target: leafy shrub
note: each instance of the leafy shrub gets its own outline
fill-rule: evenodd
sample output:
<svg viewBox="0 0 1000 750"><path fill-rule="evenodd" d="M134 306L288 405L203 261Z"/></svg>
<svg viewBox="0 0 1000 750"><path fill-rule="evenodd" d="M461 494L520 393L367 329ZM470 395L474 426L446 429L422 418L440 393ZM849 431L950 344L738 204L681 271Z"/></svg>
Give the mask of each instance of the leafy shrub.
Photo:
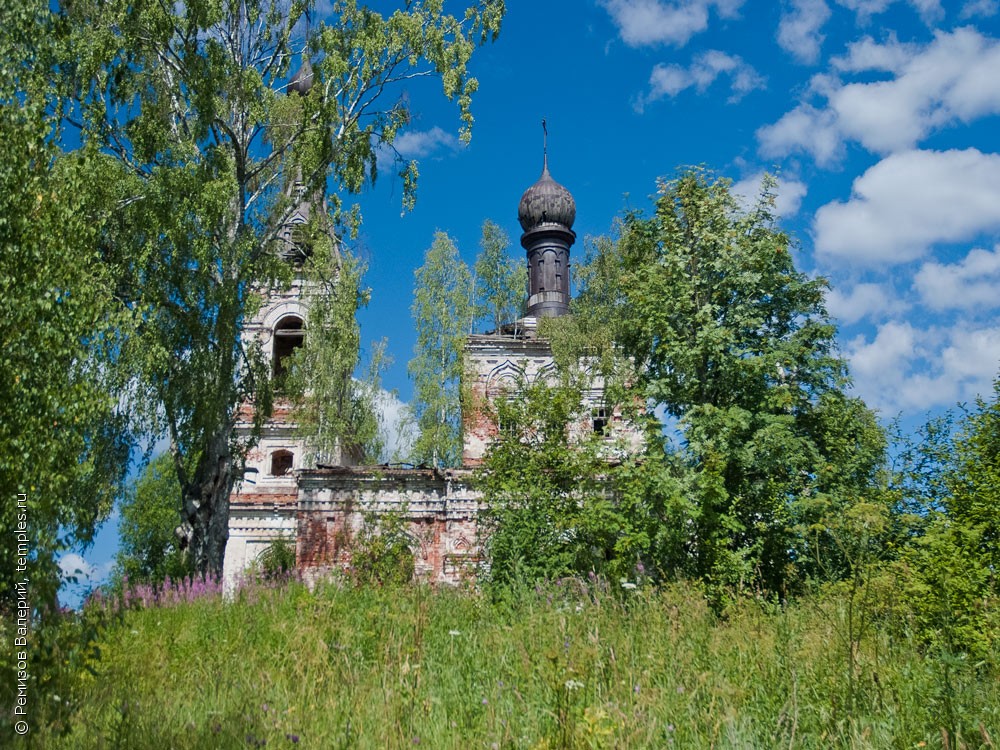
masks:
<svg viewBox="0 0 1000 750"><path fill-rule="evenodd" d="M399 512L381 513L370 511L363 513L363 525L351 542L351 566L354 577L359 583L398 584L408 583L413 579L415 568L414 556L410 546L411 539L406 532L405 509Z"/></svg>

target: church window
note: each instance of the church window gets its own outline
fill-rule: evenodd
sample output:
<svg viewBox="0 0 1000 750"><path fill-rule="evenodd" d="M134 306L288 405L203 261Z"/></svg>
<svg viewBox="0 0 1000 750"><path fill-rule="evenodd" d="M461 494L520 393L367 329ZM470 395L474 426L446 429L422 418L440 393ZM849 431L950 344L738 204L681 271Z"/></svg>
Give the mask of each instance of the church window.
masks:
<svg viewBox="0 0 1000 750"><path fill-rule="evenodd" d="M609 410L602 406L593 408L591 413L593 432L598 435L605 436L610 419Z"/></svg>
<svg viewBox="0 0 1000 750"><path fill-rule="evenodd" d="M294 454L287 450L279 450L271 453L271 467L270 474L273 476L283 476L291 472L294 462Z"/></svg>

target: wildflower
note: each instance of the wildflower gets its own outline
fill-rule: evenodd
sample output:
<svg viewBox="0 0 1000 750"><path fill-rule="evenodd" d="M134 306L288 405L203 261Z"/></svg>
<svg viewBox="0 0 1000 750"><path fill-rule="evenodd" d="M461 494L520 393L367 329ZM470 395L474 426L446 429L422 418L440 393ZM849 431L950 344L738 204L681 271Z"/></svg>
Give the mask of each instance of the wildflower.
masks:
<svg viewBox="0 0 1000 750"><path fill-rule="evenodd" d="M633 590L637 588L636 584L632 582L627 581L623 579L621 582L621 587L626 590Z"/></svg>
<svg viewBox="0 0 1000 750"><path fill-rule="evenodd" d="M453 637L461 635L461 631L457 630L449 630L449 635Z"/></svg>
<svg viewBox="0 0 1000 750"><path fill-rule="evenodd" d="M570 679L565 682L564 686L567 691L572 691L580 689L584 687L584 683L576 680Z"/></svg>
<svg viewBox="0 0 1000 750"><path fill-rule="evenodd" d="M300 739L298 735L290 733L286 733L285 737L293 744L298 744L299 740Z"/></svg>
<svg viewBox="0 0 1000 750"><path fill-rule="evenodd" d="M487 705L488 703L488 699L485 697L483 697L481 703L482 701L482 705Z"/></svg>
<svg viewBox="0 0 1000 750"><path fill-rule="evenodd" d="M640 684L636 683L633 688L634 695L635 694L639 694L640 692Z"/></svg>

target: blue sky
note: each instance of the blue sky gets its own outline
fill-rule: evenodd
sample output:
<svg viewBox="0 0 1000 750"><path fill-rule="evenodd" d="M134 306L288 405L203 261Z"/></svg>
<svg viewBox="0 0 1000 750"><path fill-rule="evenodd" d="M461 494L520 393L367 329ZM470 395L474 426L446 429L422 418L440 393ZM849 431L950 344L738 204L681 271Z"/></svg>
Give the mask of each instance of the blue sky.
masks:
<svg viewBox="0 0 1000 750"><path fill-rule="evenodd" d="M928 412L987 393L1000 361L1000 0L537 0L510 0L499 40L479 51L470 66L481 86L472 103L476 121L470 145L458 145L458 112L430 81L418 81L405 91L414 118L395 144L405 156L420 159L420 180L415 211L401 214L401 184L387 171L359 199L365 221L355 250L368 262L372 304L360 315L363 343L386 337L394 360L384 381L405 403L413 391L405 373L415 340L409 310L415 272L437 229L449 232L470 264L477 253L481 223L492 218L509 232L515 257L522 257L516 213L520 194L541 174L541 118L548 121L550 171L577 199L576 257L582 256L585 238L610 232L615 217L627 208L648 209L659 178L673 176L679 166L702 164L735 181L738 192L753 196L763 170L778 173L781 223L796 239L799 269L828 277L833 287L827 304L839 323L841 352L850 362L857 392L886 418L899 414L914 425ZM99 578L113 554L117 532L112 521L82 564Z"/></svg>

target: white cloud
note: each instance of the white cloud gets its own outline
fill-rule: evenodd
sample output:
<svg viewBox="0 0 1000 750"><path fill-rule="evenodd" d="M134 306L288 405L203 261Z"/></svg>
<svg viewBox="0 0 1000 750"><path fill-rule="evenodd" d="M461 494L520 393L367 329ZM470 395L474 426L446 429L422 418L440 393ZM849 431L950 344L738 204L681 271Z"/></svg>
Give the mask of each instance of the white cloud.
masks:
<svg viewBox="0 0 1000 750"><path fill-rule="evenodd" d="M611 16L622 40L629 46L636 47L660 44L684 45L696 34L706 30L708 26L710 9L714 7L719 16L725 18L735 17L744 0L602 0L601 4Z"/></svg>
<svg viewBox="0 0 1000 750"><path fill-rule="evenodd" d="M894 33L890 33L885 42L881 43L875 41L870 35L848 44L848 50L846 55L831 58L831 65L835 70L852 73L869 71L899 73L914 56L920 51L917 45L899 42Z"/></svg>
<svg viewBox="0 0 1000 750"><path fill-rule="evenodd" d="M1000 230L1000 154L985 154L975 149L940 151L911 151L892 155L870 168L853 182L851 198L845 202L832 202L820 208L814 220L815 246L818 253L839 260L871 265L884 265L907 262L923 256L934 243L970 240L982 232Z"/></svg>
<svg viewBox="0 0 1000 750"><path fill-rule="evenodd" d="M405 459L410 453L417 434L415 425L409 417L408 405L402 401L393 393L382 389L376 399L376 408L379 413L385 445L381 459L385 461L393 461Z"/></svg>
<svg viewBox="0 0 1000 750"><path fill-rule="evenodd" d="M381 171L389 169L393 166L397 156L404 159L420 159L442 151L451 152L456 151L462 146L456 136L436 126L428 130L411 130L403 132L397 135L392 145L381 144L377 146L376 151L378 166Z"/></svg>
<svg viewBox="0 0 1000 750"><path fill-rule="evenodd" d="M997 14L1000 9L1000 2L997 0L969 0L963 7L960 13L960 18L964 20L975 17L990 17Z"/></svg>
<svg viewBox="0 0 1000 750"><path fill-rule="evenodd" d="M93 585L102 582L110 572L114 564L110 561L96 566L92 565L80 554L71 552L61 556L58 562L63 578L76 577L78 585Z"/></svg>
<svg viewBox="0 0 1000 750"><path fill-rule="evenodd" d="M641 112L646 104L656 101L665 97L673 97L688 88L695 88L699 93L703 93L721 76L727 76L730 81L731 96L729 102L735 102L751 91L765 87L765 79L740 57L716 50L709 50L697 56L688 69L675 65L656 64L650 76L650 91L637 104L636 109Z"/></svg>
<svg viewBox="0 0 1000 750"><path fill-rule="evenodd" d="M456 151L459 147L459 141L454 135L445 131L437 125L426 131L411 130L398 135L393 144L402 157L410 159L424 157L441 148Z"/></svg>
<svg viewBox="0 0 1000 750"><path fill-rule="evenodd" d="M843 152L843 145L836 121L836 116L832 111L816 109L811 104L802 104L782 117L777 123L760 128L757 133L761 154L766 157L783 156L795 150L808 152L819 165L824 166L831 164L840 158Z"/></svg>
<svg viewBox="0 0 1000 750"><path fill-rule="evenodd" d="M807 184L792 178L780 179L776 189L775 200L775 212L778 216L788 218L796 214L807 191ZM763 172L758 172L733 184L732 191L746 211L751 209L756 202L760 194Z"/></svg>
<svg viewBox="0 0 1000 750"><path fill-rule="evenodd" d="M953 264L943 264L932 262L925 263L916 275L914 285L925 302L935 310L955 309L976 310L991 310L1000 307L1000 245L992 252L982 249L974 249L960 262Z"/></svg>
<svg viewBox="0 0 1000 750"><path fill-rule="evenodd" d="M949 406L961 401L971 401L978 395L988 395L1000 362L1000 327L970 329L961 324L949 329L916 330L910 324L892 321L880 326L873 341L858 336L847 347L856 388L869 404L887 414L899 412L917 412L940 406Z"/></svg>
<svg viewBox="0 0 1000 750"><path fill-rule="evenodd" d="M877 15L885 11L894 4L895 0L837 0L838 4L856 12L859 23L867 24L873 15ZM907 4L914 8L919 14L926 24L930 24L944 16L944 11L939 0L908 0Z"/></svg>
<svg viewBox="0 0 1000 750"><path fill-rule="evenodd" d="M923 47L900 44L893 36L881 45L866 37L850 47L847 55L833 60L833 69L848 73L892 72L893 78L871 82L844 83L832 76L816 77L806 96L825 97L826 103L818 106L806 100L773 124L762 127L757 134L764 156L779 156L798 151L811 154L818 163L827 164L843 154L843 141L854 141L873 152L884 154L911 148L939 129L1000 112L1000 41L984 36L972 28L961 28L951 32L937 32L933 41Z"/></svg>
<svg viewBox="0 0 1000 750"><path fill-rule="evenodd" d="M848 347L849 357L854 375L869 380L877 380L892 376L893 372L903 370L917 355L916 347L917 339L916 331L909 323L892 321L880 326L875 338L869 343L862 335L851 341Z"/></svg>
<svg viewBox="0 0 1000 750"><path fill-rule="evenodd" d="M832 13L824 0L793 0L791 11L783 14L778 29L777 40L779 45L801 62L811 64L818 60L822 43L825 37L819 32Z"/></svg>
<svg viewBox="0 0 1000 750"><path fill-rule="evenodd" d="M845 291L838 287L833 287L827 294L826 300L829 313L836 319L846 324L851 324L864 319L872 319L905 311L910 306L904 301L899 299L894 289L885 285L873 283L859 283Z"/></svg>

